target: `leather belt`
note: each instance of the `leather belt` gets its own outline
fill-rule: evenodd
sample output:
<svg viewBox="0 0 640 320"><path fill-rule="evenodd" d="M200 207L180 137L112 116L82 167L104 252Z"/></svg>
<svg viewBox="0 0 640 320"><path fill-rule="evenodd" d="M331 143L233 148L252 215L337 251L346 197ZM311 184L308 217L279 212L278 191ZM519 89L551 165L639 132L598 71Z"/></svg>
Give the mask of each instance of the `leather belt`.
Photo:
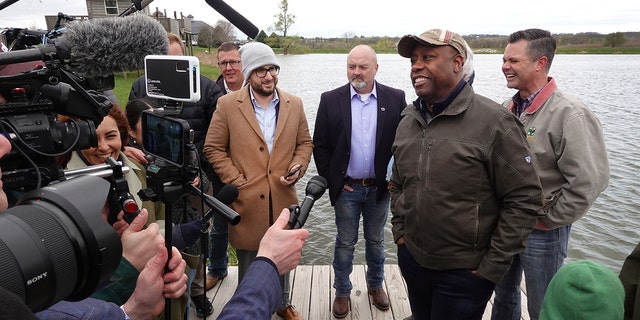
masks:
<svg viewBox="0 0 640 320"><path fill-rule="evenodd" d="M349 184L355 184L363 186L373 186L377 183L376 182L374 178L370 178L354 179L347 177L346 179L345 177L345 182Z"/></svg>

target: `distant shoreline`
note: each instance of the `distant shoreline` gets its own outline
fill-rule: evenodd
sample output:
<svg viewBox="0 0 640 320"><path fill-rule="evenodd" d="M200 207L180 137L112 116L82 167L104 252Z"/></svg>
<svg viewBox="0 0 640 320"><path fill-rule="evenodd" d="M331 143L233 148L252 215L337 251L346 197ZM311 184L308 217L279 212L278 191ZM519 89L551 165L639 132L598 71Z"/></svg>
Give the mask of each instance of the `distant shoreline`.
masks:
<svg viewBox="0 0 640 320"><path fill-rule="evenodd" d="M640 47L618 47L614 48L608 47L558 47L555 54L640 54ZM346 54L350 51L346 49L334 49L330 50L326 49L312 49L308 52L292 53L289 54ZM474 54L504 54L504 48L485 48L473 49ZM384 49L374 48L378 54L397 54L396 48L390 49ZM273 50L278 54L282 54L282 49L276 48Z"/></svg>

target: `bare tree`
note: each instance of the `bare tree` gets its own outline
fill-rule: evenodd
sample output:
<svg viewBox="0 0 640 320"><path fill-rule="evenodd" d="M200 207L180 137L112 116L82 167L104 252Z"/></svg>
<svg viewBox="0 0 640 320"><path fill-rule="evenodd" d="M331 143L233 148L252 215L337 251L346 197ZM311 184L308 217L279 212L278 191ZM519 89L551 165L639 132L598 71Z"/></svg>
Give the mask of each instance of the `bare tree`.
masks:
<svg viewBox="0 0 640 320"><path fill-rule="evenodd" d="M353 45L356 43L357 37L355 33L351 31L348 31L343 34L343 37L345 41L345 47L346 49L350 49L355 46Z"/></svg>
<svg viewBox="0 0 640 320"><path fill-rule="evenodd" d="M214 32L214 28L206 24L203 24L199 31L198 38L197 42L199 47L207 47L210 53L212 46L213 48L216 44L216 40Z"/></svg>
<svg viewBox="0 0 640 320"><path fill-rule="evenodd" d="M218 44L228 41L236 40L235 27L229 21L223 20L218 20L214 28L213 27L214 33L214 38L219 42Z"/></svg>

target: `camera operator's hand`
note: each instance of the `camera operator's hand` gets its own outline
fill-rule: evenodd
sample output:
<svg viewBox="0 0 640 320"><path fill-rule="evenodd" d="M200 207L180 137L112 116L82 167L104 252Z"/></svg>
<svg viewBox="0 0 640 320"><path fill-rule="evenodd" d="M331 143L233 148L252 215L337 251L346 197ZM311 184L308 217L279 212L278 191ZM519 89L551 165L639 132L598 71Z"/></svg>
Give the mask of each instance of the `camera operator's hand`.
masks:
<svg viewBox="0 0 640 320"><path fill-rule="evenodd" d="M136 161L142 164L148 164L148 160L145 158L145 154L144 151L134 147L126 146L124 148L124 153L127 157Z"/></svg>
<svg viewBox="0 0 640 320"><path fill-rule="evenodd" d="M163 245L156 248L157 253L146 265L140 274L136 283L136 288L128 300L123 306L124 310L131 319L137 320L141 320L153 319L163 311L165 304L165 298L174 299L183 295L186 290L187 277L184 271L187 263L182 259L180 252L174 247L172 249L172 257L168 264L170 271L169 273L164 274L164 270L168 255L166 250Z"/></svg>
<svg viewBox="0 0 640 320"><path fill-rule="evenodd" d="M196 187L199 186L200 182L200 177L198 176L196 176L191 182L192 185Z"/></svg>
<svg viewBox="0 0 640 320"><path fill-rule="evenodd" d="M11 144L9 140L4 136L0 134L0 158L7 154L11 151ZM8 201L7 196L4 191L0 187L0 210L6 210L8 207ZM2 171L0 167L0 179L2 176Z"/></svg>
<svg viewBox="0 0 640 320"><path fill-rule="evenodd" d="M124 213L125 212L121 210L117 216L117 220L112 226L121 238L124 231L128 230L129 224L123 219Z"/></svg>
<svg viewBox="0 0 640 320"><path fill-rule="evenodd" d="M122 234L121 239L123 251L123 257L140 272L152 257L157 254L158 245L164 245L164 239L158 231L160 227L155 223L151 223L145 230L144 227L148 214L147 210L143 208L140 213L125 230Z"/></svg>
<svg viewBox="0 0 640 320"><path fill-rule="evenodd" d="M283 275L297 267L301 256L301 251L306 239L309 235L309 231L303 228L292 230L287 229L290 213L288 209L283 209L280 215L273 225L269 228L261 240L258 251L257 256L265 257L271 260L276 266L280 275Z"/></svg>

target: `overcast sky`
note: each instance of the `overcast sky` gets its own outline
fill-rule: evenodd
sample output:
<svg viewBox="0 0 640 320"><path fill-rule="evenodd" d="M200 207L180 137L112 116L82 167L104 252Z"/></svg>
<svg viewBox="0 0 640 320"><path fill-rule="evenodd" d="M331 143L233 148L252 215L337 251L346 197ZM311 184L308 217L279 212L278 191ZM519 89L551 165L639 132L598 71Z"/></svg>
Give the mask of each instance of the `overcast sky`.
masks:
<svg viewBox="0 0 640 320"><path fill-rule="evenodd" d="M579 1L546 0L530 1L500 1L496 0L468 1L369 0L365 1L341 0L289 0L289 13L297 16L289 34L307 37L341 37L347 34L359 36L400 36L410 33L415 34L433 28L446 28L464 35L475 34L496 34L507 35L516 30L534 27L547 29L553 33L599 32L604 34L620 31L640 31L640 1L620 0L597 1L593 0ZM0 11L0 27L30 27L46 28L43 15L56 15L59 11L69 15L86 15L87 9L85 0L21 0ZM274 24L280 0L226 0L225 2L261 29L269 33L269 27ZM156 7L172 16L174 11L188 15L212 25L223 18L203 0L155 0L150 5L152 12ZM239 38L246 37L238 31Z"/></svg>

